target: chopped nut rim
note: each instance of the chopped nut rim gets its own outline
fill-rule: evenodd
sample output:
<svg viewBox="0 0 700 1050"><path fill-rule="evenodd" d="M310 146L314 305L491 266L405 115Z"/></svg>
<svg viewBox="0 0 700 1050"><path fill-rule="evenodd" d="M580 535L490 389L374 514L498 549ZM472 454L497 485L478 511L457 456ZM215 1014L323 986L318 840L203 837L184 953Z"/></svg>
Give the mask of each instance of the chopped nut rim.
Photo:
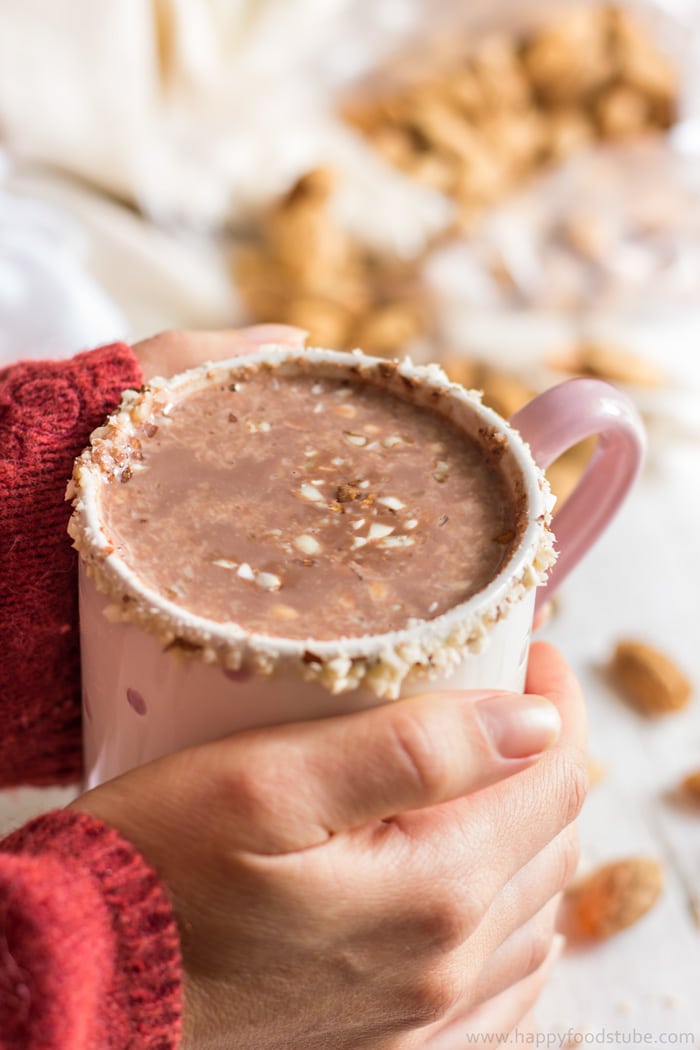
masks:
<svg viewBox="0 0 700 1050"><path fill-rule="evenodd" d="M415 366L408 358L401 362L370 357L357 350L350 353L313 348L300 351L269 345L252 354L202 366L167 380L154 379L140 391L126 390L118 409L91 436L89 447L77 458L66 496L75 507L67 529L98 589L110 598L105 613L111 619L135 623L167 645L182 641L202 658L234 670L245 664L264 674L298 672L303 678L317 680L334 694L363 685L381 697L395 697L409 674L436 678L455 667L469 651L480 651L491 627L533 588L544 583L556 557L550 525L554 502L547 482L520 435L493 411L481 404L480 394L452 383L437 365ZM521 538L508 562L484 589L435 619L422 621L388 633L320 641L250 633L234 622L217 622L196 615L144 584L115 550L102 529L98 501L101 486L127 468L136 431L166 417L177 400L205 386L223 374L227 382L255 369L367 381L419 406L428 406L484 443L485 452L497 457L523 510ZM320 493L311 485L302 495L314 501ZM276 578L259 582L275 590ZM251 572L248 566L239 566L238 573ZM391 544L388 534L380 542Z"/></svg>

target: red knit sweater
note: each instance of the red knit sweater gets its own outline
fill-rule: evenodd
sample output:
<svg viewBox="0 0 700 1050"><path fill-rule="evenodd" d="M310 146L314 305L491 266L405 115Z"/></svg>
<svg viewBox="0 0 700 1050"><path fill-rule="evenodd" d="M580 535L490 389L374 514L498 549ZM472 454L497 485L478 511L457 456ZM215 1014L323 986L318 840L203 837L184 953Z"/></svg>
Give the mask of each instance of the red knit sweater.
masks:
<svg viewBox="0 0 700 1050"><path fill-rule="evenodd" d="M182 1003L180 951L175 921L164 887L148 863L113 829L85 814L62 810L41 816L0 841L0 1050L172 1050L179 1042ZM77 611L76 557L65 531L70 510L63 497L73 459L87 443L89 434L115 406L123 389L141 384L139 365L129 347L118 344L76 356L70 361L21 363L0 371L0 785L74 783L80 776L80 692Z"/></svg>

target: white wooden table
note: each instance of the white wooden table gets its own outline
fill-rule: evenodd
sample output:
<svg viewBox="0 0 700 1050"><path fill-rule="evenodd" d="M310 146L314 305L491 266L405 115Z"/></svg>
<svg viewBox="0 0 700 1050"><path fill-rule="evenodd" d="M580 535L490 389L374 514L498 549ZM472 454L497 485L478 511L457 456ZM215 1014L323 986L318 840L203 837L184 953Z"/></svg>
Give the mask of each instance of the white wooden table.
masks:
<svg viewBox="0 0 700 1050"><path fill-rule="evenodd" d="M663 457L663 472L645 476L617 521L563 590L560 614L543 634L566 651L584 685L590 716L590 753L606 767L607 778L592 789L581 819L582 869L623 856L641 854L659 857L667 868L667 888L661 903L638 925L603 944L566 953L537 1011L543 1032L575 1030L608 1045L625 1045L613 1035L620 1029L632 1045L633 1030L655 1036L653 1045L700 1045L700 810L679 804L672 796L680 776L700 766L700 447L687 446ZM650 722L629 709L607 685L602 670L615 640L625 635L647 639L675 656L696 684L696 693L687 711ZM678 1033L692 1033L693 1041L675 1042Z"/></svg>

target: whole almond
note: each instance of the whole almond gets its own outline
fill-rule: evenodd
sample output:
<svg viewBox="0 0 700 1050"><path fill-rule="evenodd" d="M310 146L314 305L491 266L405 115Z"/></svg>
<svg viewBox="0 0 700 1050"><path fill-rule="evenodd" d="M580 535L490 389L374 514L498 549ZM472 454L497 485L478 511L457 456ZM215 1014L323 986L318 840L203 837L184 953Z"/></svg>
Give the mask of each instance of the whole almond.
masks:
<svg viewBox="0 0 700 1050"><path fill-rule="evenodd" d="M566 907L569 931L572 936L599 939L607 938L636 923L653 907L661 895L663 887L663 870L657 859L636 857L610 863L598 869L577 883L568 891Z"/></svg>
<svg viewBox="0 0 700 1050"><path fill-rule="evenodd" d="M638 387L657 388L663 384L665 379L663 372L655 363L632 352L608 345L598 344L583 344L574 349L556 353L549 358L549 364L554 370L585 375Z"/></svg>
<svg viewBox="0 0 700 1050"><path fill-rule="evenodd" d="M607 770L605 765L589 755L587 765L589 781L589 786L594 787L605 779L607 775Z"/></svg>
<svg viewBox="0 0 700 1050"><path fill-rule="evenodd" d="M646 387L658 387L663 383L664 377L660 369L652 362L634 353L611 346L599 345L590 345L580 348L578 355L582 368L587 374L617 382Z"/></svg>
<svg viewBox="0 0 700 1050"><path fill-rule="evenodd" d="M681 790L686 797L700 803L700 769L686 776L681 783Z"/></svg>
<svg viewBox="0 0 700 1050"><path fill-rule="evenodd" d="M653 716L680 710L686 706L692 691L691 683L673 660L665 653L640 641L626 640L618 643L610 665L610 674L613 682L631 704L642 714Z"/></svg>

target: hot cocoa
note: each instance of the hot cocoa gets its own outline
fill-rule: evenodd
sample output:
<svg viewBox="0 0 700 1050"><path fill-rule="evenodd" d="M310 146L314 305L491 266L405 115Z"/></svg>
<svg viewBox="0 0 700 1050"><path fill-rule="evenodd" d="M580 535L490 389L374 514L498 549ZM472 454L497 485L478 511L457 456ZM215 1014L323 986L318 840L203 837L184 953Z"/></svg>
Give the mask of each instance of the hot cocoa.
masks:
<svg viewBox="0 0 700 1050"><path fill-rule="evenodd" d="M251 633L320 640L388 632L437 617L483 589L507 562L521 535L517 508L495 454L439 413L360 379L277 373L251 366L232 381L225 377L178 400L139 428L128 463L101 490L101 512L108 541L148 588L197 615L220 623L235 622Z"/></svg>

